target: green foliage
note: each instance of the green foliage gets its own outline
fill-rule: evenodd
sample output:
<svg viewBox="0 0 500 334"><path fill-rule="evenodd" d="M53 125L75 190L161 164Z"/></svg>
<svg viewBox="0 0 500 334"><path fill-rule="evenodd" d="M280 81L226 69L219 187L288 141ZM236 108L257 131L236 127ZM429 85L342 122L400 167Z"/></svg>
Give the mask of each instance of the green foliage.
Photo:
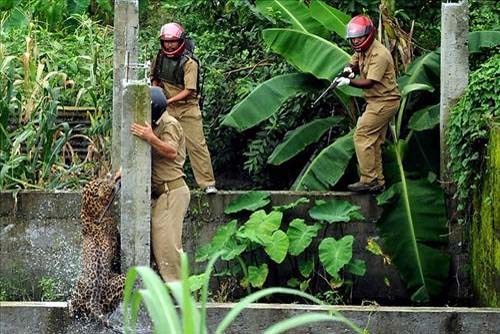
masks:
<svg viewBox="0 0 500 334"><path fill-rule="evenodd" d="M167 283L163 283L160 277L149 267L133 267L127 274L124 292L124 325L125 333L135 333L137 318L141 301L145 303L147 311L153 323L154 333L161 334L173 333L182 334L205 334L209 332L206 326L207 311L206 307L208 286L211 273L214 264L220 254L218 252L209 262L203 276L202 292L198 308L195 299L191 293L192 289L188 268L188 261L185 254L181 254L182 272L181 281ZM268 288L249 295L234 306L230 312L221 320L215 329L214 333L219 334L224 333L238 315L247 307L262 298L276 294L282 294L300 297L317 304L324 305L320 300L304 292L286 288ZM356 333L362 333L360 328L336 311L332 309L324 313L315 312L290 318L275 324L263 332L267 334L284 332L316 321L338 321L344 324L348 328ZM257 284L261 281L259 269L255 267L251 271L251 279ZM139 277L142 282L142 287L133 289ZM178 313L175 303L180 306ZM261 268L266 268L265 264Z"/></svg>
<svg viewBox="0 0 500 334"><path fill-rule="evenodd" d="M0 32L4 37L0 46L0 146L1 150L0 189L36 188L55 189L78 187L84 181L99 172L102 166L106 166L107 143L104 137L110 130L111 88L111 46L106 46L112 39L111 30L100 26L85 17L73 17L79 24L71 34L66 31L52 33L37 25L33 24ZM65 122L61 122L58 117L60 106L82 103L96 107L96 112L89 115L91 122L89 131L85 134L76 134L75 129ZM94 160L80 161L73 149L69 140L86 141L94 150ZM87 50L88 55L83 54L81 50ZM24 39L26 44L18 43Z"/></svg>
<svg viewBox="0 0 500 334"><path fill-rule="evenodd" d="M0 279L0 302L3 301L62 301L64 296L61 292L60 282L56 279L51 277L41 277L38 281L30 279L24 275L19 277L3 278Z"/></svg>
<svg viewBox="0 0 500 334"><path fill-rule="evenodd" d="M260 288L270 282L282 279L282 277L270 277L270 267L278 267L280 272L288 270L291 262L293 268L298 268L299 275L281 283L299 287L304 291L310 289L310 282L322 280L321 267L316 267L316 263L322 263L325 269L335 281L335 287L348 289L349 278L346 274L364 275L364 262L359 260L352 260L352 235L342 240L337 248L330 239L324 243L322 242L328 226L324 221L347 221L363 219L358 207L344 201L317 201L317 205L310 210L319 222L312 224L308 224L301 218L294 218L288 224L284 219L284 211L305 203L305 199L301 198L296 201L287 205L275 206L269 213L262 209L252 213L245 223L239 225L236 220L232 220L218 229L209 244L203 246L196 252L196 262L206 261L219 251L222 251L222 260L226 261L226 265L229 269L225 274L235 277L243 288L250 292L252 288ZM320 244L320 255L315 251ZM315 215L319 210L323 214L319 216ZM323 238L318 235L322 230ZM347 259L345 263L338 259ZM236 266L241 269L235 271Z"/></svg>
<svg viewBox="0 0 500 334"><path fill-rule="evenodd" d="M444 203L444 196L438 184L431 185L426 179L411 180L406 177L401 165L401 182L392 185L388 190L378 197L378 203L384 207L383 215L378 225L385 249L388 252L411 293L411 300L420 303L426 303L440 294L447 279L450 260L449 256L438 247L444 248L447 244L448 240L446 236L448 231ZM396 149L394 155L399 155Z"/></svg>
<svg viewBox="0 0 500 334"><path fill-rule="evenodd" d="M364 218L359 211L360 207L343 200L339 200L335 199L329 201L317 200L314 207L309 210L309 215L314 219L321 221L325 221L329 223L338 222L348 222L354 220L364 220Z"/></svg>
<svg viewBox="0 0 500 334"><path fill-rule="evenodd" d="M337 125L341 122L341 117L335 117L317 119L299 127L291 131L286 134L283 142L278 145L268 159L268 163L275 165L279 165L287 161L301 152L309 145L316 142L321 138L323 134L333 126Z"/></svg>
<svg viewBox="0 0 500 334"><path fill-rule="evenodd" d="M468 0L469 8L469 16L470 14L469 31L500 30L500 10L496 4L495 6L495 1L473 0Z"/></svg>
<svg viewBox="0 0 500 334"><path fill-rule="evenodd" d="M344 173L355 151L353 139L353 130L347 134L339 138L333 143L321 151L306 168L303 174L299 176L292 188L295 190L329 190L331 186L335 185Z"/></svg>
<svg viewBox="0 0 500 334"><path fill-rule="evenodd" d="M252 211L260 208L265 206L270 202L269 198L270 194L269 192L261 191L251 191L253 192L248 192L238 197L229 203L224 212L225 214L235 213L243 210L247 210Z"/></svg>
<svg viewBox="0 0 500 334"><path fill-rule="evenodd" d="M470 75L469 85L464 95L450 114L449 124L447 132L447 143L450 154L450 160L449 167L457 188L455 197L458 201L458 210L465 214L465 218L469 218L473 194L478 191L483 175L483 163L486 153L490 130L494 123L498 121L498 110L500 91L498 84L498 78L500 74L500 56L496 54Z"/></svg>

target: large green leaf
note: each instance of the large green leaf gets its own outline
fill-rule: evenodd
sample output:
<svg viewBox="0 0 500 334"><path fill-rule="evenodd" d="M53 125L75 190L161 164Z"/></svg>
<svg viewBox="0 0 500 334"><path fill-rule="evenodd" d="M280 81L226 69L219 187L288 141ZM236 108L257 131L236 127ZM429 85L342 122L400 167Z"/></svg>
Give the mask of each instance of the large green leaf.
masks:
<svg viewBox="0 0 500 334"><path fill-rule="evenodd" d="M258 288L262 288L262 287L266 280L269 272L268 266L265 262L259 266L249 266L248 269L248 280L252 287Z"/></svg>
<svg viewBox="0 0 500 334"><path fill-rule="evenodd" d="M294 256L301 254L310 244L312 242L313 238L317 236L318 231L321 229L321 225L318 224L310 225L305 224L303 219L295 218L289 225L288 229L287 234L289 241L289 253Z"/></svg>
<svg viewBox="0 0 500 334"><path fill-rule="evenodd" d="M405 85L416 83L426 84L434 87L437 89L440 85L440 50L438 49L418 58L411 63L407 73L398 80L398 85L400 89L403 89ZM500 32L496 31L478 31L469 33L469 53L481 52L481 48L496 46L500 44Z"/></svg>
<svg viewBox="0 0 500 334"><path fill-rule="evenodd" d="M411 117L409 121L408 127L413 130L418 131L422 131L431 129L438 125L440 120L440 104L429 106L425 108L414 113Z"/></svg>
<svg viewBox="0 0 500 334"><path fill-rule="evenodd" d="M321 1L317 0L313 0L310 6L311 16L323 24L327 29L334 32L343 39L347 38L346 37L346 26L351 18L350 16L337 9L332 7Z"/></svg>
<svg viewBox="0 0 500 334"><path fill-rule="evenodd" d="M321 262L325 268L328 273L335 278L339 278L339 271L347 264L351 261L352 255L352 247L354 239L352 235L347 235L342 238L338 240L331 238L327 238L323 239L319 246L319 257Z"/></svg>
<svg viewBox="0 0 500 334"><path fill-rule="evenodd" d="M290 74L280 75L264 82L254 89L246 98L241 101L226 115L222 124L233 127L240 132L254 126L267 119L279 110L281 104L291 97L300 92L305 92L314 90L318 86L319 82L309 75L298 73Z"/></svg>
<svg viewBox="0 0 500 334"><path fill-rule="evenodd" d="M274 206L271 208L275 211L279 211L283 212L287 210L292 209L302 204L307 204L310 202L308 198L304 197L301 197L294 201L294 202L279 206Z"/></svg>
<svg viewBox="0 0 500 334"><path fill-rule="evenodd" d="M357 276L364 276L366 272L366 264L364 260L356 259L352 259L345 267L348 272L353 274Z"/></svg>
<svg viewBox="0 0 500 334"><path fill-rule="evenodd" d="M426 54L418 58L411 63L408 70L406 74L401 77L398 81L398 85L401 91L406 85L418 83L421 84L425 84L434 87L440 87L440 52L441 51L437 50Z"/></svg>
<svg viewBox="0 0 500 334"><path fill-rule="evenodd" d="M296 182L294 185L294 190L321 190L325 191L329 190L331 186L335 185L344 173L347 166L354 153L353 130L351 132L337 139L335 142L324 149L315 158L300 178Z"/></svg>
<svg viewBox="0 0 500 334"><path fill-rule="evenodd" d="M364 218L360 211L359 212L360 207L353 204L349 202L344 200L334 199L335 200L323 201L316 201L316 205L309 210L309 215L314 219L321 221L326 221L330 223L339 222L348 222L352 220L363 220Z"/></svg>
<svg viewBox="0 0 500 334"><path fill-rule="evenodd" d="M224 211L225 214L235 213L244 210L253 211L262 207L266 206L270 201L269 196L270 196L269 192L263 191L252 191L243 194L238 197L230 202Z"/></svg>
<svg viewBox="0 0 500 334"><path fill-rule="evenodd" d="M349 55L335 44L318 36L305 32L292 29L282 29L274 28L263 30L263 36L264 40L271 49L285 58L291 64L302 72L313 74L316 78L325 79L331 81L343 68L350 59Z"/></svg>
<svg viewBox="0 0 500 334"><path fill-rule="evenodd" d="M500 31L476 31L474 32L470 32L468 38L469 38L468 45L470 53L475 53L482 52L484 48L489 48L494 47L500 45Z"/></svg>
<svg viewBox="0 0 500 334"><path fill-rule="evenodd" d="M339 116L335 116L333 117L323 118L314 120L287 133L283 142L278 145L268 159L268 163L275 165L279 165L287 161L301 152L309 145L319 140L326 131L333 126L338 124L343 118Z"/></svg>
<svg viewBox="0 0 500 334"><path fill-rule="evenodd" d="M292 28L324 37L328 36L328 32L322 24L312 17L307 6L298 1L282 0L256 0L256 7L260 12L266 16L270 16L274 18L277 15L284 20L292 25Z"/></svg>
<svg viewBox="0 0 500 334"><path fill-rule="evenodd" d="M445 246L447 242L447 232L444 199L443 193L440 187L425 180L410 180L406 178L402 162L402 150L394 149L390 151L394 156L398 166L400 182L396 183L378 197L379 204L384 206L383 213L378 225L384 246L412 293L412 300L419 302L427 302L434 296L439 295L448 276L449 256L435 247Z"/></svg>
<svg viewBox="0 0 500 334"><path fill-rule="evenodd" d="M289 245L289 240L285 232L281 230L277 230L272 234L271 241L265 246L264 250L274 262L279 263L283 262L285 258L288 251Z"/></svg>
<svg viewBox="0 0 500 334"><path fill-rule="evenodd" d="M255 212L251 215L249 219L240 229L238 235L239 236L246 238L252 241L265 246L272 242L273 234L280 226L283 215L283 212L273 211L268 215L264 210L260 210Z"/></svg>
<svg viewBox="0 0 500 334"><path fill-rule="evenodd" d="M314 259L310 256L308 257L299 257L298 261L298 265L299 271L303 277L308 278L312 273L314 269L314 263L315 265Z"/></svg>

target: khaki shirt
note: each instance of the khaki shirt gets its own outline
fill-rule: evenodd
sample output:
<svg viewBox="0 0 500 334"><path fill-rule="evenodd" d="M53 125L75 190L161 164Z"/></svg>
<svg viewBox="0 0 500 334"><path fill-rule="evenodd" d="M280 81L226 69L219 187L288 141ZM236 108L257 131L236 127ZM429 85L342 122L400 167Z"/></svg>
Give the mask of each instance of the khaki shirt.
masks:
<svg viewBox="0 0 500 334"><path fill-rule="evenodd" d="M397 85L393 59L388 49L375 39L369 49L364 52L357 52L352 56L350 64L359 66L360 75L361 79L370 79L375 81L374 86L368 89L363 89L364 96L367 101L391 101L399 99L400 95Z"/></svg>
<svg viewBox="0 0 500 334"><path fill-rule="evenodd" d="M185 101L181 101L175 102L172 104L187 103L185 102L198 104L198 99L196 95L198 74L198 65L196 61L191 58L184 64L184 86L176 85L169 83L165 81L162 82L163 86L167 99L172 97L176 95L185 89L189 89L195 92Z"/></svg>
<svg viewBox="0 0 500 334"><path fill-rule="evenodd" d="M185 137L180 123L166 112L165 112L157 122L157 125L153 131L155 135L163 141L173 146L178 151L175 160L171 160L161 155L152 148L152 186L158 186L166 182L172 181L184 176L183 167L186 158Z"/></svg>

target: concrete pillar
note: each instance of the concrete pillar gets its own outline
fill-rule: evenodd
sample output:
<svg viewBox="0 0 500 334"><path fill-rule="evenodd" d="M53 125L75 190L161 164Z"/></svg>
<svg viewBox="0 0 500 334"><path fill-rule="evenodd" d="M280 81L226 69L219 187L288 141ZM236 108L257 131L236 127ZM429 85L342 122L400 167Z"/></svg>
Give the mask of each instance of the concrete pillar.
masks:
<svg viewBox="0 0 500 334"><path fill-rule="evenodd" d="M441 50L440 73L441 82L440 111L440 150L441 154L440 165L440 177L443 182L443 189L445 193L448 212L456 212L456 203L451 199L454 189L447 166L449 159L449 154L446 142L446 132L450 110L455 106L467 87L469 70L468 61L468 5L466 0L458 3L442 3L441 32ZM456 302L466 303L470 295L470 278L466 268L470 261L467 249L464 226L450 219L449 232L450 230L448 251L451 257L450 279L448 283L448 298Z"/></svg>
<svg viewBox="0 0 500 334"><path fill-rule="evenodd" d="M113 106L112 129L112 150L111 155L112 167L114 171L118 169L120 165L121 137L120 128L123 109L123 81L126 75L125 62L128 54L129 62L136 62L138 53L137 43L139 22L138 7L138 0L115 0L114 15L114 40L113 63ZM135 71L129 71L128 75L128 79L136 80L136 75Z"/></svg>
<svg viewBox="0 0 500 334"><path fill-rule="evenodd" d="M441 82L440 111L440 139L441 161L441 180L443 181L445 191L449 194L451 185L447 165L449 158L446 142L445 132L447 127L449 112L455 105L464 92L468 84L468 74L469 70L468 59L468 5L466 0L458 3L442 3L441 34L441 50L440 73Z"/></svg>
<svg viewBox="0 0 500 334"><path fill-rule="evenodd" d="M130 128L133 122L143 124L151 119L151 99L149 86L145 83L133 82L124 85L123 110L121 126L121 141L122 145L121 156L122 178L120 210L121 214L120 232L121 236L121 250L122 272L126 272L131 266L140 265L150 265L150 230L151 162L151 148L149 144L130 133Z"/></svg>

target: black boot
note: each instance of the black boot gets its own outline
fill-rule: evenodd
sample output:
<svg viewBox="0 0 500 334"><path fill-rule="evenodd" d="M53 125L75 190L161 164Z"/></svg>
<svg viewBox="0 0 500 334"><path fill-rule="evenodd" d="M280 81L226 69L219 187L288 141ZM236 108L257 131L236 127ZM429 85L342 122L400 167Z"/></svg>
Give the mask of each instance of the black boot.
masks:
<svg viewBox="0 0 500 334"><path fill-rule="evenodd" d="M375 180L368 183L358 182L348 185L348 189L354 192L369 192L373 193L380 192L384 191L385 189L384 185L380 185L377 180Z"/></svg>

